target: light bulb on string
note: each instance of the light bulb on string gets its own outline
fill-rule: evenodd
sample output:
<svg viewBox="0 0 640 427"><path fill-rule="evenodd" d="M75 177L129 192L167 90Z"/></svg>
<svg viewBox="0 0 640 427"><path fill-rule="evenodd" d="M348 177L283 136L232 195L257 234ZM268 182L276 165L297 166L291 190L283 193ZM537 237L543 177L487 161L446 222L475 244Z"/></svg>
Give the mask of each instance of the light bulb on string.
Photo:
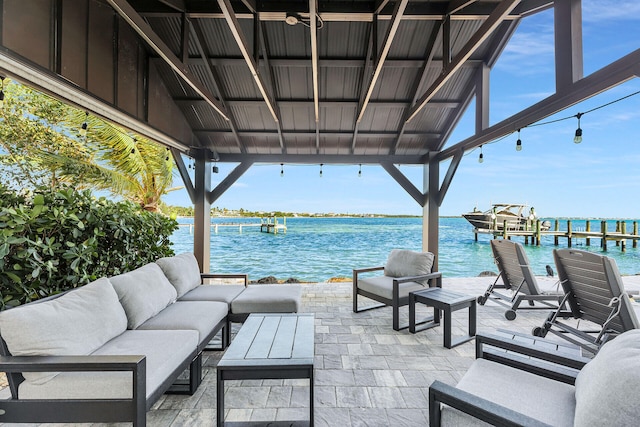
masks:
<svg viewBox="0 0 640 427"><path fill-rule="evenodd" d="M87 112L85 112L85 119L81 126L81 128L79 132L80 136L84 137L87 135L88 121L87 123L89 113Z"/></svg>
<svg viewBox="0 0 640 427"><path fill-rule="evenodd" d="M518 129L518 138L516 144L516 151L521 151L522 149L522 142L520 136L520 129Z"/></svg>
<svg viewBox="0 0 640 427"><path fill-rule="evenodd" d="M584 113L579 113L575 116L578 120L578 126L575 132L574 141L575 144L578 144L582 142L582 130L580 126L580 120L583 114Z"/></svg>
<svg viewBox="0 0 640 427"><path fill-rule="evenodd" d="M361 178L362 174L362 166L360 163L359 166L358 177Z"/></svg>
<svg viewBox="0 0 640 427"><path fill-rule="evenodd" d="M281 168L280 173L280 177L284 177L284 174L283 163L280 164Z"/></svg>
<svg viewBox="0 0 640 427"><path fill-rule="evenodd" d="M4 107L4 101L5 97L4 88L4 81L5 77L4 76L0 76L0 109Z"/></svg>
<svg viewBox="0 0 640 427"><path fill-rule="evenodd" d="M137 140L134 136L133 140L134 146L131 150L131 154L135 154L136 150L135 145L137 142Z"/></svg>
<svg viewBox="0 0 640 427"><path fill-rule="evenodd" d="M483 163L484 159L483 160L482 146L480 146L480 153L478 158L478 162L480 163Z"/></svg>
<svg viewBox="0 0 640 427"><path fill-rule="evenodd" d="M322 169L323 165L321 162L320 166L319 177L321 178L323 177L323 173Z"/></svg>

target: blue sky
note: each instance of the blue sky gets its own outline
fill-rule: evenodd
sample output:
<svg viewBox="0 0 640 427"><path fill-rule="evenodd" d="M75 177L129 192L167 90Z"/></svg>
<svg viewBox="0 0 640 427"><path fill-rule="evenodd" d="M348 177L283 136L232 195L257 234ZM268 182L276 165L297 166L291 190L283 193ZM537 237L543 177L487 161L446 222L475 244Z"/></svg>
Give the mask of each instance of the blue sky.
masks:
<svg viewBox="0 0 640 427"><path fill-rule="evenodd" d="M460 215L476 206L483 210L493 203L523 203L534 206L540 216L640 218L640 94L582 116L583 143L574 145L573 138L577 123L575 118L548 125L523 128L521 132L523 151L515 151L517 133L483 147L484 163L478 163L478 148L463 158L440 210L440 215ZM272 211L408 214L421 215L422 208L379 166L362 165L362 177L358 178L358 166L323 166L323 177L319 178L319 165L285 165L283 178L278 165L254 165L213 205L221 208ZM491 73L490 103L490 124L496 123L552 94L555 90L553 32L553 10L547 10L523 20ZM640 47L640 2L632 0L583 0L584 76ZM543 120L547 121L584 112L640 90L640 79L637 78ZM446 145L451 145L472 135L474 130L474 106L473 102ZM401 170L418 188L422 188L423 167L401 166ZM181 190L164 197L168 204L188 206L190 202L185 190ZM212 176L215 185L236 165L219 164L220 173ZM442 163L441 176L445 174L448 164ZM175 185L182 185L179 177Z"/></svg>

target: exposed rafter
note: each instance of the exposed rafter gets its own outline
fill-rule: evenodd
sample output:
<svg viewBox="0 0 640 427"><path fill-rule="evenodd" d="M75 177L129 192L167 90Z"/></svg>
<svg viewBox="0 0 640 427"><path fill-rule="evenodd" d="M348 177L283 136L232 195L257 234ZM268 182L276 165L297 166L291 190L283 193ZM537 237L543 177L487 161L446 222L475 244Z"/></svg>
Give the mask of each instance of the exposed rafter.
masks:
<svg viewBox="0 0 640 427"><path fill-rule="evenodd" d="M395 166L392 162L382 161L380 164L401 186L420 206L424 207L428 198L428 194L423 193L399 170Z"/></svg>
<svg viewBox="0 0 640 427"><path fill-rule="evenodd" d="M126 0L107 0L114 9L123 19L129 23L132 27L171 68L197 93L204 99L221 115L228 121L228 115L225 109L205 87L194 77L190 73L186 65L181 62L170 49L152 29L146 22L129 4Z"/></svg>
<svg viewBox="0 0 640 427"><path fill-rule="evenodd" d="M362 68L360 92L360 98L356 107L363 105L364 97L366 93L365 88L369 78L369 71L371 64L372 57L375 51L374 46L376 45L375 40L377 36L377 21L375 18L371 25L371 28L369 32L367 47L367 53L365 58L364 67ZM355 150L356 143L359 129L359 122L357 119L354 124L354 129L351 147L351 152L352 154ZM356 118L357 116L357 110L356 112Z"/></svg>
<svg viewBox="0 0 640 427"><path fill-rule="evenodd" d="M387 162L391 164L416 165L424 165L428 159L426 155L398 155L394 156L384 155L352 155L348 154L342 155L332 155L309 153L311 154L244 154L220 153L219 162L232 163L239 163L245 161L256 163L271 164L287 163L288 164L312 164L316 165L320 163L329 164L342 164L346 165L361 164L365 165L372 164L379 164L383 162Z"/></svg>
<svg viewBox="0 0 640 427"><path fill-rule="evenodd" d="M190 23L195 33L195 37L193 40L199 52L203 59L207 57L208 53L208 48L205 44L205 39L198 20L194 20ZM207 62L205 62L205 69L207 74L217 93L219 102L228 110L220 85L219 80L215 71L211 65ZM243 153L247 152L245 146L238 132L238 129L233 115L230 112L228 122L239 149Z"/></svg>
<svg viewBox="0 0 640 427"><path fill-rule="evenodd" d="M375 70L369 83L363 103L359 110L357 117L357 122L361 122L365 111L383 67L385 61L400 23L403 14L409 0L400 0L396 2L390 25L387 30L380 54L377 59Z"/></svg>
<svg viewBox="0 0 640 427"><path fill-rule="evenodd" d="M496 8L469 41L465 45L450 65L444 72L421 97L417 103L411 110L407 121L411 121L420 111L452 77L460 67L503 21L508 14L517 6L520 0L503 0Z"/></svg>
<svg viewBox="0 0 640 427"><path fill-rule="evenodd" d="M355 68L362 69L368 57L360 58L349 57L351 58L319 58L318 62L319 68L330 68L334 67L345 68ZM273 67L287 67L308 68L311 61L311 57L274 57L269 59ZM390 68L421 68L423 63L423 58L407 59L394 59L388 58L385 62L385 67ZM228 57L210 56L207 60L216 66L228 65L226 66L234 66L245 63L244 58L236 57ZM434 57L431 65L433 68L442 69L443 63L441 57ZM479 63L484 62L481 60L469 59L460 67L474 67ZM198 56L189 58L187 64L201 64L203 59Z"/></svg>
<svg viewBox="0 0 640 427"><path fill-rule="evenodd" d="M266 89L266 87L258 71L257 65L254 60L249 49L238 20L234 12L230 0L218 0L218 3L222 10L225 19L241 52L259 90L262 95L269 110L276 124L281 121L275 109L273 102Z"/></svg>
<svg viewBox="0 0 640 427"><path fill-rule="evenodd" d="M409 108L412 104L412 100L403 99L395 100L380 99L370 101L371 106L390 108ZM350 107L357 108L360 101L353 99L321 99L320 101L324 107ZM314 103L312 99L283 99L275 101L278 106L297 108L307 108ZM263 99L237 99L225 98L225 104L227 107L232 106L239 106L244 107L265 105ZM461 102L457 100L431 100L424 108L447 109L457 108ZM174 98L176 104L184 106L206 104L203 100L199 98L184 97Z"/></svg>
<svg viewBox="0 0 640 427"><path fill-rule="evenodd" d="M427 56L424 61L423 66L421 71L415 80L412 89L412 93L414 93L413 99L407 108L404 114L404 118L401 122L396 139L391 150L391 154L395 154L401 139L406 129L407 125L406 118L409 112L409 108L415 104L418 96L418 90L422 85L428 74L428 70L430 69L430 64L435 53L434 47L436 43L438 36L441 32L442 25L436 25L433 29L426 47Z"/></svg>
<svg viewBox="0 0 640 427"><path fill-rule="evenodd" d="M171 152L179 173L184 184L185 189L187 192L192 203L195 203L196 197L195 188L182 158L180 151L174 148L171 148Z"/></svg>
<svg viewBox="0 0 640 427"><path fill-rule="evenodd" d="M310 34L311 51L312 61L312 81L314 102L314 112L316 136L316 149L319 153L320 136L319 121L319 85L318 81L319 77L317 36L317 17L316 19L317 9L316 0L309 0L309 8L310 22L309 26Z"/></svg>

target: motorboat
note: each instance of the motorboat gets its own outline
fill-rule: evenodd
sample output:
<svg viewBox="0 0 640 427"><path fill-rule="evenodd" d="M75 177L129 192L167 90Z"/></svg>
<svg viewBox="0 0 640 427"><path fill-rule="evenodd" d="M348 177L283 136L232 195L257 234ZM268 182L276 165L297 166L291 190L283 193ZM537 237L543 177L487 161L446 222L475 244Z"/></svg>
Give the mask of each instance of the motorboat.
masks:
<svg viewBox="0 0 640 427"><path fill-rule="evenodd" d="M462 215L474 228L478 229L495 230L499 231L503 230L505 222L508 230L518 230L533 229L535 226L535 222L538 218L533 207L528 209L528 205L516 204L492 204L491 208L485 211L481 211L476 208L471 212L463 214ZM550 228L550 223L546 221L541 224L541 230L546 230Z"/></svg>

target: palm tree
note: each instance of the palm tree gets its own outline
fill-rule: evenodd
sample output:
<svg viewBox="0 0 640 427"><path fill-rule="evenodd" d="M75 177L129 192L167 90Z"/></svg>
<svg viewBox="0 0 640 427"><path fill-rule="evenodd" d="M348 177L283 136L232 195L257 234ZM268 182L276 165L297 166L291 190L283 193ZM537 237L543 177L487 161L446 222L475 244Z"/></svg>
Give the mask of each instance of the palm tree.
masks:
<svg viewBox="0 0 640 427"><path fill-rule="evenodd" d="M71 182L78 186L108 191L138 204L147 211L159 211L162 204L161 196L182 187L171 187L174 175L174 166L173 157L169 149L140 136L132 135L111 123L94 116L75 110L68 121L70 127L81 129L86 122L86 154L80 158L47 153L42 153L49 163L57 166L59 179Z"/></svg>

